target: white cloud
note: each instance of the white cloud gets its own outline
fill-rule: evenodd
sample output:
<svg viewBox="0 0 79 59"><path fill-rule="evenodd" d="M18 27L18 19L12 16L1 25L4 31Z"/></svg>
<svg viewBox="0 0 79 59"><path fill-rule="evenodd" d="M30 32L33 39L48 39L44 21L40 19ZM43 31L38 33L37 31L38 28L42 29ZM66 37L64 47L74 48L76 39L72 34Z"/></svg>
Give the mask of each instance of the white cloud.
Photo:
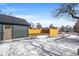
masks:
<svg viewBox="0 0 79 59"><path fill-rule="evenodd" d="M0 5L5 7L2 8L0 9L4 12L2 13L7 13L7 14L11 12L13 15L19 13L19 14L25 11L30 10L29 8L18 8L15 6L11 6L13 7L6 5L8 4L3 5L5 4L1 5L3 4Z"/></svg>

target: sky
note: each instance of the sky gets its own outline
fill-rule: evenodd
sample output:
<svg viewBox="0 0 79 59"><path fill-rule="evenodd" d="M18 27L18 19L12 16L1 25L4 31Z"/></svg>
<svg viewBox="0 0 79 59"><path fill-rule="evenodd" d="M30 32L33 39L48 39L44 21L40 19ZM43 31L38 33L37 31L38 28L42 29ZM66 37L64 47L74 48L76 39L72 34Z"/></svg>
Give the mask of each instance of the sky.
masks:
<svg viewBox="0 0 79 59"><path fill-rule="evenodd" d="M73 26L75 23L75 21L70 21L65 17L66 18L62 17L58 18L54 17L55 13L57 9L61 4L62 3L0 3L0 10L3 10L1 11L0 12L1 12L5 14L11 14L13 16L25 19L27 21L30 23L34 23L35 25L39 22L43 27L49 27L50 24L52 24L57 27L66 26L68 25Z"/></svg>

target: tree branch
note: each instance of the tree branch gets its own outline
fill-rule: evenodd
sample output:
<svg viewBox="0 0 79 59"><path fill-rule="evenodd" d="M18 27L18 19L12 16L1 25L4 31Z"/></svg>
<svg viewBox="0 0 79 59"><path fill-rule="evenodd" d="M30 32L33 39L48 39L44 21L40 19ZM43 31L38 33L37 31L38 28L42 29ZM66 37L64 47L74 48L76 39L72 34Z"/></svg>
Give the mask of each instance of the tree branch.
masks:
<svg viewBox="0 0 79 59"><path fill-rule="evenodd" d="M72 13L68 13L73 17L71 18L79 19L79 16L76 16Z"/></svg>

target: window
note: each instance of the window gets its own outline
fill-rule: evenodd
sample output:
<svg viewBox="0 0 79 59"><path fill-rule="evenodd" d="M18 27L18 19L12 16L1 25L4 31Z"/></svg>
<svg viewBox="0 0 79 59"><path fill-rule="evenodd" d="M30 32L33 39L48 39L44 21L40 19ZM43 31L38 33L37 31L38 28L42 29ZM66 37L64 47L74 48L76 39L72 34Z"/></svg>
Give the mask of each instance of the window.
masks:
<svg viewBox="0 0 79 59"><path fill-rule="evenodd" d="M5 29L10 29L10 25L5 25Z"/></svg>

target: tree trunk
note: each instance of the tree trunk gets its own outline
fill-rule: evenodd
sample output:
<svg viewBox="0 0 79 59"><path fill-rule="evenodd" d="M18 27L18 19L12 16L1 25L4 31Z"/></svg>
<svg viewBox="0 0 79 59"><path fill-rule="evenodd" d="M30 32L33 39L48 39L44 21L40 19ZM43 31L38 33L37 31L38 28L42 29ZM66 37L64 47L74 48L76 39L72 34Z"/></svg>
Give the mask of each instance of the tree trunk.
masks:
<svg viewBox="0 0 79 59"><path fill-rule="evenodd" d="M79 47L77 50L77 54L79 57Z"/></svg>

